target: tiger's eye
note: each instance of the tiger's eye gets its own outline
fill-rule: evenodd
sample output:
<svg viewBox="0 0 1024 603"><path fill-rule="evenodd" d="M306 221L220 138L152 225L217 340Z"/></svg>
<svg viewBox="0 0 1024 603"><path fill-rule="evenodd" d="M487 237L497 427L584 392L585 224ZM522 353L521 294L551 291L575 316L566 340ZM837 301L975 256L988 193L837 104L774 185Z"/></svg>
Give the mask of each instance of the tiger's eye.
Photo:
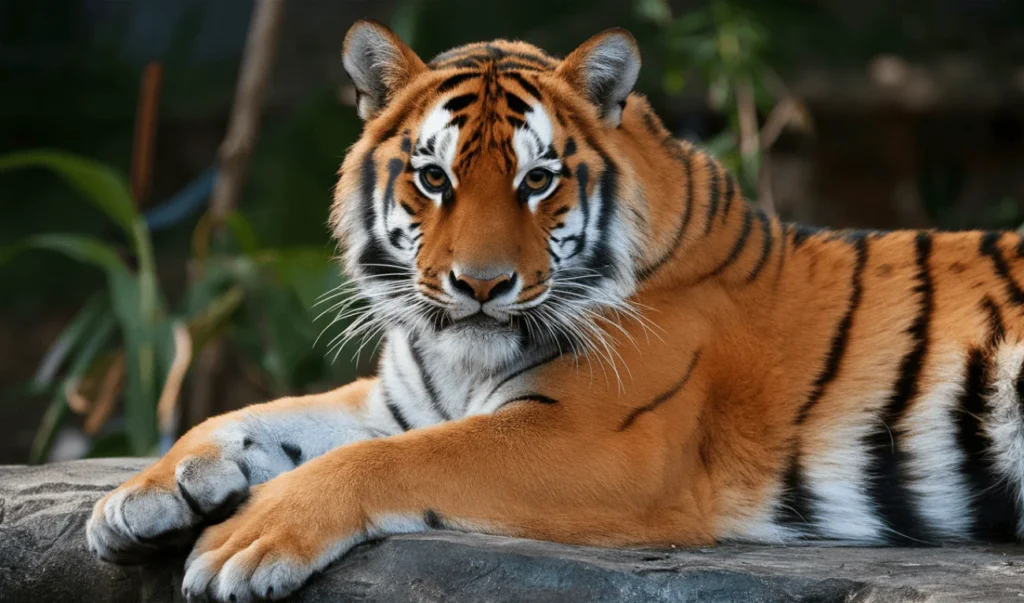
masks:
<svg viewBox="0 0 1024 603"><path fill-rule="evenodd" d="M549 170L537 168L527 173L523 180L524 185L530 192L537 193L544 191L550 184L553 178L552 174Z"/></svg>
<svg viewBox="0 0 1024 603"><path fill-rule="evenodd" d="M447 175L444 170L437 166L428 166L420 171L420 180L424 187L431 193L443 192L449 188L449 180Z"/></svg>

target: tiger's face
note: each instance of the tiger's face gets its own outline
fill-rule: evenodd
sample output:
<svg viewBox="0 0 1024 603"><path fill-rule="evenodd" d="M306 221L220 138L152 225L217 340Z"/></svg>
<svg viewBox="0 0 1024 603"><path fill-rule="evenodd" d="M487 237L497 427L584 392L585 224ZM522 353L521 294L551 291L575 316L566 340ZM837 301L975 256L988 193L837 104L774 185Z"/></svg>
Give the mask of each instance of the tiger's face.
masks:
<svg viewBox="0 0 1024 603"><path fill-rule="evenodd" d="M510 362L529 347L549 345L585 346L596 316L606 309L620 307L635 287L636 223L624 204L634 187L631 173L614 159L608 133L616 128L640 65L633 37L618 29L594 37L561 62L529 44L501 41L459 47L425 64L384 26L362 21L351 29L345 41L344 64L357 89L357 109L367 123L362 138L347 155L338 185L332 221L343 247L346 270L371 304L372 318L363 322L384 328L398 324L445 347L455 361L491 367Z"/></svg>

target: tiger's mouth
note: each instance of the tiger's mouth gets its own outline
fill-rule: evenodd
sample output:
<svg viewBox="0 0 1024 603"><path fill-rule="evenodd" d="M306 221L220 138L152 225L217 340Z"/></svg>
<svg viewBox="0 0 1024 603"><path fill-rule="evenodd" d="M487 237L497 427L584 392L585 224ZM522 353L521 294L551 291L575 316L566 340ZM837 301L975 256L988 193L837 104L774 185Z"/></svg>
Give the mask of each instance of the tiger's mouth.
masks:
<svg viewBox="0 0 1024 603"><path fill-rule="evenodd" d="M487 314L482 310L476 313L466 317L452 320L452 326L471 328L498 328L509 324L510 320L503 321L493 316Z"/></svg>
<svg viewBox="0 0 1024 603"><path fill-rule="evenodd" d="M471 339L477 339L505 335L513 335L518 337L524 335L523 330L514 316L508 316L504 319L495 317L481 310L468 316L456 318L446 312L432 321L435 334L454 334Z"/></svg>

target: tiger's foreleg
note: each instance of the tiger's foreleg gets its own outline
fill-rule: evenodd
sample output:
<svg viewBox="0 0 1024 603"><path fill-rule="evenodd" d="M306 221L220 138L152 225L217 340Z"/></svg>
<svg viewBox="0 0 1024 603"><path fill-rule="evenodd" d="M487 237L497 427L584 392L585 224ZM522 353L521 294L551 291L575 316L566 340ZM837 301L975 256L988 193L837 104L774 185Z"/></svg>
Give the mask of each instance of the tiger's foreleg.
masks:
<svg viewBox="0 0 1024 603"><path fill-rule="evenodd" d="M138 562L150 554L168 546L191 543L201 527L224 518L247 498L251 487L267 481L341 445L384 435L397 430L386 411L376 411L368 402L375 380L363 380L323 394L283 399L249 407L210 419L190 430L158 461L98 501L87 524L87 538L91 549L105 560L127 563Z"/></svg>
<svg viewBox="0 0 1024 603"><path fill-rule="evenodd" d="M668 447L657 441L658 426L613 433L615 427L571 412L561 404L521 400L491 415L475 416L390 437L344 446L255 488L251 501L235 516L203 533L187 562L183 590L187 597L210 595L221 602L282 597L295 590L313 574L360 542L384 535L443 528L597 545L680 543L709 543L713 540L699 505L677 475L666 481Z"/></svg>

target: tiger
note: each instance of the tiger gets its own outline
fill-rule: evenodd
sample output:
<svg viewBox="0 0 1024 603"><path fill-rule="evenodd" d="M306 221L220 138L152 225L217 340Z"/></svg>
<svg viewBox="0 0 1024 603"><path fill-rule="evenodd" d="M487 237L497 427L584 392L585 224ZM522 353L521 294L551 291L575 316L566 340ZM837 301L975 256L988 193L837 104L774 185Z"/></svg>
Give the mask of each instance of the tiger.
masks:
<svg viewBox="0 0 1024 603"><path fill-rule="evenodd" d="M636 40L625 29L604 30L561 59L525 42L499 40L460 46L425 62L390 29L373 21L359 21L346 33L342 54L364 130L340 166L329 222L345 272L368 309L359 328L385 331L377 375L324 393L279 399L208 419L183 435L163 457L97 502L85 529L90 550L109 563L133 563L171 547L190 547L182 585L184 596L229 601L284 597L361 542L397 534L449 530L605 547L705 546L728 541L771 543L828 540L874 545L925 545L978 541L1022 541L1024 529L1024 238L1008 232L827 230L783 222L747 201L737 181L707 150L673 137L642 95L634 91L641 62Z"/></svg>

